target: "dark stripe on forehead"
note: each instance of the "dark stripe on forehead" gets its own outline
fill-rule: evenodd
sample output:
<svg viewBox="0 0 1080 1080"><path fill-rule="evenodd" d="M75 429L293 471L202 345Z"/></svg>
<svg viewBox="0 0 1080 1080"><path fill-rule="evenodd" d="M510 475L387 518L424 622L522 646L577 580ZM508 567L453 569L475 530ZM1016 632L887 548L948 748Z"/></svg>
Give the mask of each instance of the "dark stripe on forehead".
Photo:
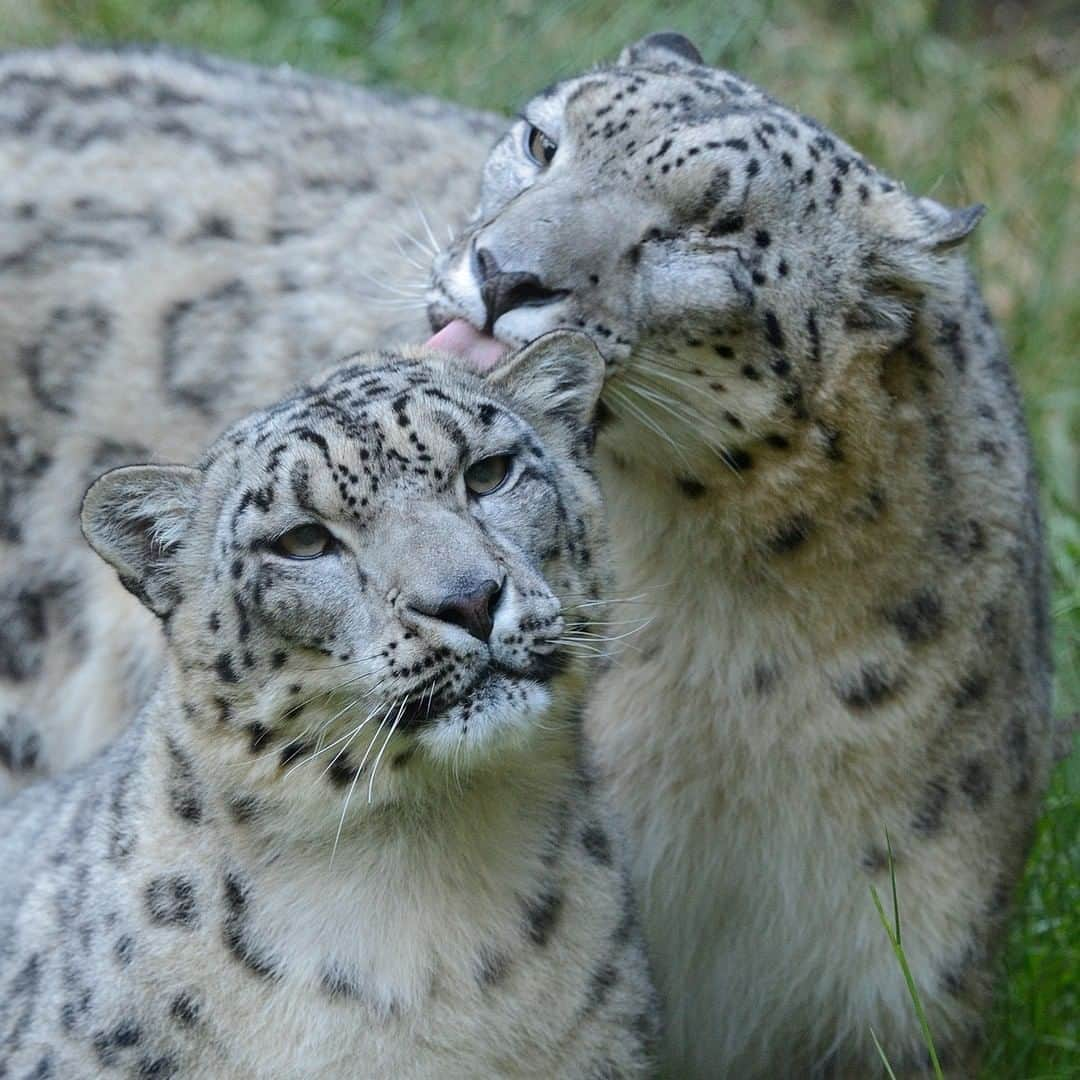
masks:
<svg viewBox="0 0 1080 1080"><path fill-rule="evenodd" d="M571 92L564 103L564 109L568 109L581 97L590 90L609 86L612 77L626 81L632 78L630 73L619 68L611 68L595 76L584 76L577 87Z"/></svg>
<svg viewBox="0 0 1080 1080"><path fill-rule="evenodd" d="M464 431L457 421L444 410L438 410L433 413L433 420L444 432L455 445L458 451L459 460L465 456L469 447L469 441Z"/></svg>

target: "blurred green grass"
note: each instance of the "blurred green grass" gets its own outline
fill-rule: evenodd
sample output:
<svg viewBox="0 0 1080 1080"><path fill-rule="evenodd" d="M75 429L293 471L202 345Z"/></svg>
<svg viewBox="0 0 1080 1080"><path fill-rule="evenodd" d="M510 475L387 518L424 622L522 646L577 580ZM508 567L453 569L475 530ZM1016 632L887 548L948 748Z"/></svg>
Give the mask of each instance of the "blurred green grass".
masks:
<svg viewBox="0 0 1080 1080"><path fill-rule="evenodd" d="M792 5L768 0L548 0L0 0L0 46L35 45L69 39L163 41L269 63L287 62L323 74L432 93L473 105L509 111L550 81L613 55L625 44L656 28L678 29L692 37L710 63L734 68L830 126L913 189L956 204L979 200L992 208L972 247L989 302L1000 320L1024 389L1042 472L1053 568L1058 716L1080 711L1080 222L1080 11L1073 3L978 0L808 0ZM1077 747L1055 775L1011 933L983 1076L1009 1079L1080 1077L1080 752Z"/></svg>

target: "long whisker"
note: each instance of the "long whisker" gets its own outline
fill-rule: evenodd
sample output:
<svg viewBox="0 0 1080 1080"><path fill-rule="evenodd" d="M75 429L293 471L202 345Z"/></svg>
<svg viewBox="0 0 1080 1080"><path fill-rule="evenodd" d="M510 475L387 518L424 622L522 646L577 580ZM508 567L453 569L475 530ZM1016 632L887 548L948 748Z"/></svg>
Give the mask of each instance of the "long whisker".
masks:
<svg viewBox="0 0 1080 1080"><path fill-rule="evenodd" d="M552 639L554 643L564 646L570 651L579 650L583 653L589 655L602 656L606 655L606 650L578 641L561 638Z"/></svg>
<svg viewBox="0 0 1080 1080"><path fill-rule="evenodd" d="M426 279L417 279L394 283L379 279L365 272L358 272L357 276L362 278L381 290L401 296L410 297L426 292L427 286ZM422 266L415 264L417 268L423 270Z"/></svg>
<svg viewBox="0 0 1080 1080"><path fill-rule="evenodd" d="M396 699L388 708L360 764L355 773L345 798L344 804L331 853L330 867L332 867L350 801L358 779L366 762L370 749L394 707L397 703Z"/></svg>
<svg viewBox="0 0 1080 1080"><path fill-rule="evenodd" d="M420 217L429 240L436 255L442 250L431 228L427 216L414 194L412 198L413 203Z"/></svg>
<svg viewBox="0 0 1080 1080"><path fill-rule="evenodd" d="M572 635L597 641L608 642L623 640L641 632L653 621L655 617L649 617L633 629L620 634L612 635L604 635L581 629L568 629L568 634L564 634L563 638Z"/></svg>
<svg viewBox="0 0 1080 1080"><path fill-rule="evenodd" d="M396 730L404 711L408 697L404 697L387 735L374 761L369 779L368 796L368 805L372 803L374 780L384 753Z"/></svg>
<svg viewBox="0 0 1080 1080"><path fill-rule="evenodd" d="M417 247L424 255L433 259L438 255L438 250L433 250L419 240L406 230L395 224L390 226L403 237Z"/></svg>
<svg viewBox="0 0 1080 1080"><path fill-rule="evenodd" d="M641 423L668 444L678 457L686 462L686 456L683 449L663 427L645 412L643 408L630 399L629 395L634 389L624 382L618 387L609 387L608 394L638 418Z"/></svg>
<svg viewBox="0 0 1080 1080"><path fill-rule="evenodd" d="M401 243L400 239L394 238L394 244L400 256L411 265L420 270L425 271L429 269L415 260L412 256L407 253Z"/></svg>
<svg viewBox="0 0 1080 1080"><path fill-rule="evenodd" d="M370 711L361 722L345 735L340 737L321 751L313 754L309 760L330 749L334 746L344 741L344 745L331 760L320 775L320 779L327 774L342 755L346 753L356 736L372 719L379 711L381 704Z"/></svg>

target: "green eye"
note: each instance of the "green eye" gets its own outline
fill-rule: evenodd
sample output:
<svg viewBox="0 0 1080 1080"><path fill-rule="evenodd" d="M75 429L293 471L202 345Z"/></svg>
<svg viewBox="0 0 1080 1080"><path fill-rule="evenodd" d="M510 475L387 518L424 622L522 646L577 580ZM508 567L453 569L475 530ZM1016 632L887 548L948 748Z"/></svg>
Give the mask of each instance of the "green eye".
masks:
<svg viewBox="0 0 1080 1080"><path fill-rule="evenodd" d="M333 545L333 537L324 526L313 522L295 527L280 536L273 544L273 549L279 554L292 559L312 559L327 553Z"/></svg>
<svg viewBox="0 0 1080 1080"><path fill-rule="evenodd" d="M501 487L509 474L512 457L508 455L498 455L475 462L465 471L464 478L467 489L474 495L481 496L491 494Z"/></svg>
<svg viewBox="0 0 1080 1080"><path fill-rule="evenodd" d="M528 156L538 165L543 168L549 166L557 151L557 143L535 126L529 125L527 130L525 143Z"/></svg>

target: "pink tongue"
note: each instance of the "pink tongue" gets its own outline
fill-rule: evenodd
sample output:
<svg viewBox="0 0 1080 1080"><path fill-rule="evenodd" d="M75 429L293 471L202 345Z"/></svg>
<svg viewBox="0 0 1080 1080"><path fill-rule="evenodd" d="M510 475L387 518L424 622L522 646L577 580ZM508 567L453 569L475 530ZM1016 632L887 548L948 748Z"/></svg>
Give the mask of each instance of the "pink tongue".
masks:
<svg viewBox="0 0 1080 1080"><path fill-rule="evenodd" d="M455 319L427 341L426 346L464 359L475 369L484 373L495 367L508 350L506 346L487 335L477 330L470 324L460 319Z"/></svg>

